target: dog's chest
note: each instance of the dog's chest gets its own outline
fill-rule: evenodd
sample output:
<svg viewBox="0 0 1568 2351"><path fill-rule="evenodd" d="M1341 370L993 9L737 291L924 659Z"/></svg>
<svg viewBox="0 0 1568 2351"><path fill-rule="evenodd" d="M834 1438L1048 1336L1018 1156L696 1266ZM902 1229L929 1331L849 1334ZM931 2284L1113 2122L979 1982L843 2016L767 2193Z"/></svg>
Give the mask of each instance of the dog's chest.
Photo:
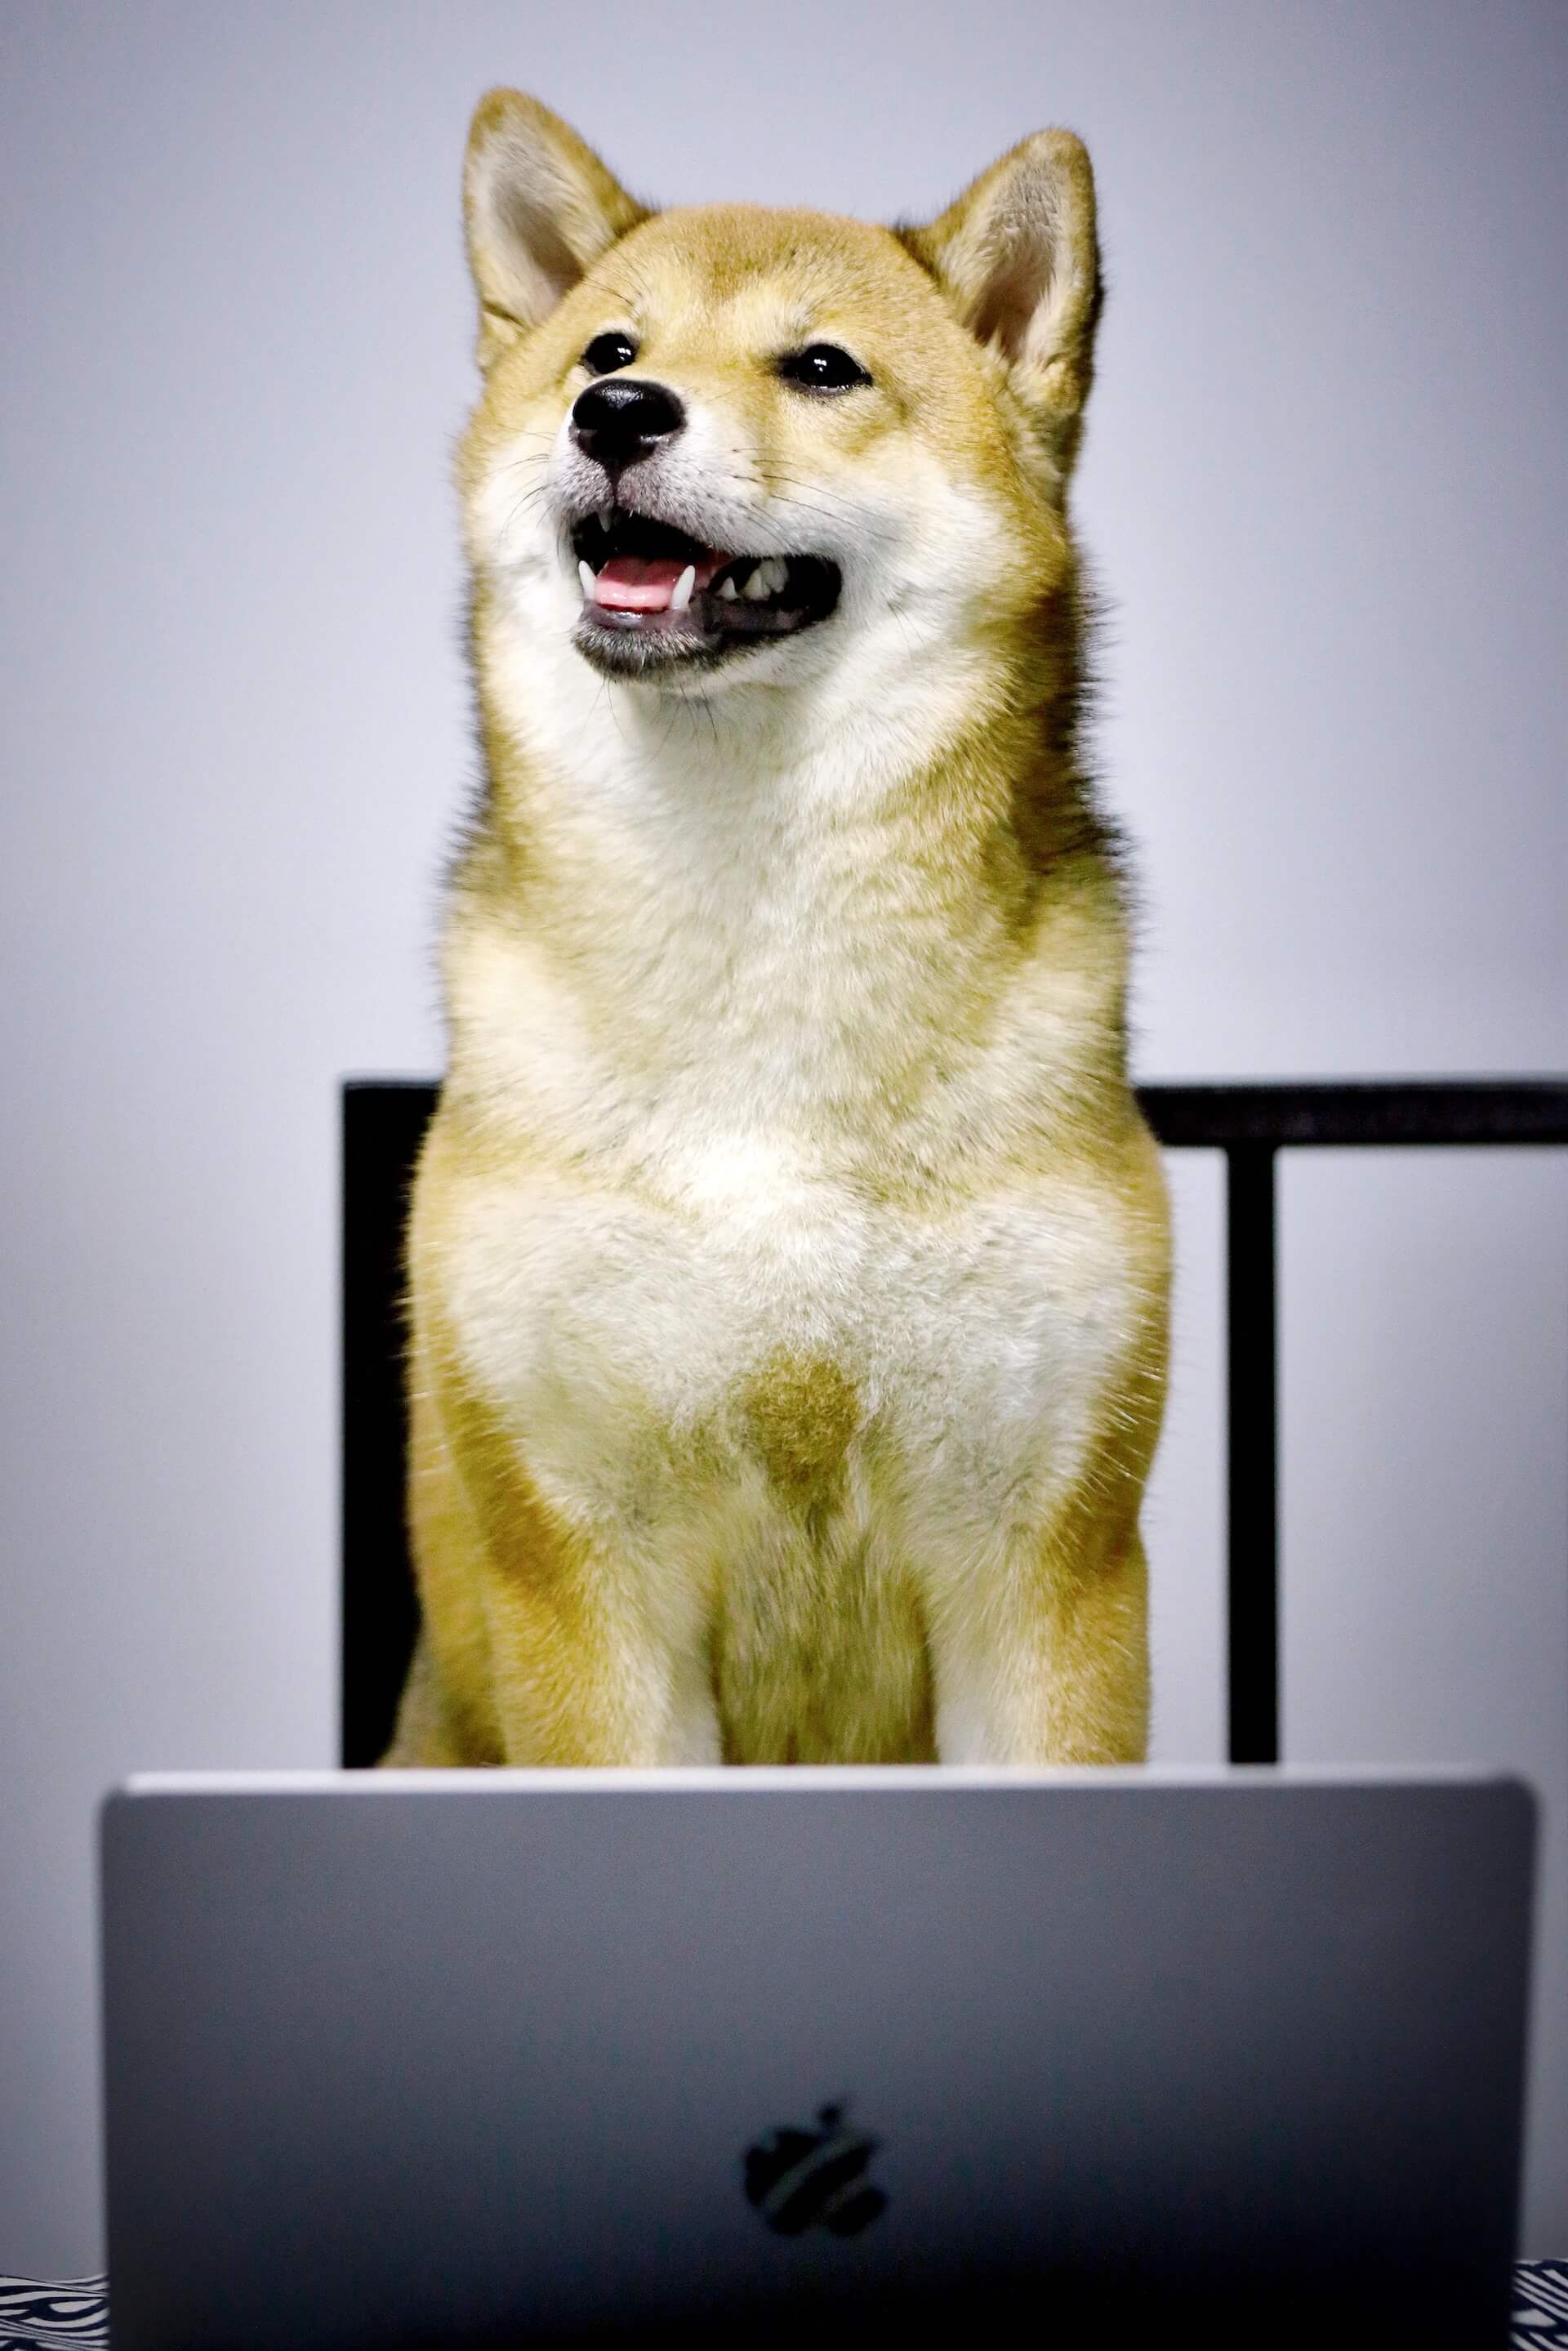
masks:
<svg viewBox="0 0 1568 2351"><path fill-rule="evenodd" d="M1111 1367L1126 1343L1126 1270L1115 1232L1091 1192L1045 1184L921 1215L787 1173L757 1151L711 1171L702 1193L674 1203L537 1182L488 1187L453 1234L446 1255L452 1327L462 1333L466 1373L519 1436L534 1478L565 1507L662 1542L734 1541L743 1519L810 1531L816 1547L843 1554L898 1518L898 1548L982 1540L1033 1486L1057 1488L1079 1468Z"/></svg>

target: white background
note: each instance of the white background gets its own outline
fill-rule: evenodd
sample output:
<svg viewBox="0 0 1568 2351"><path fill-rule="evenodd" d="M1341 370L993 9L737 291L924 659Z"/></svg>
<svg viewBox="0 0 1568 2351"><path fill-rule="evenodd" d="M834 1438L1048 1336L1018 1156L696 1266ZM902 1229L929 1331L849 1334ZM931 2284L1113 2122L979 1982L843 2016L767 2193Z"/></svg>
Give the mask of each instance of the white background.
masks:
<svg viewBox="0 0 1568 2351"><path fill-rule="evenodd" d="M431 1071L441 1052L430 948L441 852L472 774L448 449L472 389L456 186L468 110L487 84L517 81L568 114L636 188L671 201L749 197L888 216L929 212L1017 136L1054 120L1081 130L1097 163L1110 287L1078 519L1110 598L1099 752L1108 799L1137 840L1146 910L1137 1010L1145 1076L1537 1072L1568 1066L1564 624L1568 13L1558 0L1076 0L1074 5L93 5L14 0L0 20L3 653L0 1206L0 2270L79 2273L99 2259L91 1886L94 1802L133 1766L321 1765L335 1754L337 1081L344 1071ZM1530 2179L1530 2249L1568 2253L1568 1160L1468 1155L1294 1161L1284 1172L1285 1748L1293 1759L1499 1760L1542 1786L1551 1826ZM1177 1170L1183 1272L1172 1416L1151 1502L1161 1756L1220 1753L1219 1182L1210 1163Z"/></svg>

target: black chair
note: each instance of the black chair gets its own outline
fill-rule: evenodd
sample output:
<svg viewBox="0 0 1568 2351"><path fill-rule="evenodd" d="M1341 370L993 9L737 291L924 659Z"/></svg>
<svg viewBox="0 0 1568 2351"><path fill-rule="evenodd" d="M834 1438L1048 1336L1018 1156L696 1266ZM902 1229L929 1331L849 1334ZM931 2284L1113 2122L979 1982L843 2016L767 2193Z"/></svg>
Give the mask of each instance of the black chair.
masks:
<svg viewBox="0 0 1568 2351"><path fill-rule="evenodd" d="M1277 1762L1279 1721L1275 1156L1282 1148L1568 1144L1568 1080L1545 1081L1155 1085L1139 1090L1144 1112L1165 1147L1223 1150L1227 1167L1228 1710L1230 1758L1237 1763ZM424 1081L351 1080L343 1086L343 1374L341 1758L346 1767L373 1764L388 1744L419 1620L404 1524L401 1252L408 1186L438 1090Z"/></svg>

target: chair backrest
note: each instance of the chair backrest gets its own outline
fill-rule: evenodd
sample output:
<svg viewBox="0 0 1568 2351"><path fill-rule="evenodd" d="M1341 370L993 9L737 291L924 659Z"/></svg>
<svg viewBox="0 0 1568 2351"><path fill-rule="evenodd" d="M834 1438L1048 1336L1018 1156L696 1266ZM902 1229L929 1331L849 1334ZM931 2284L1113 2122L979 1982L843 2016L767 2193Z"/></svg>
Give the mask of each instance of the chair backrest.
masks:
<svg viewBox="0 0 1568 2351"><path fill-rule="evenodd" d="M1282 1148L1568 1144L1568 1080L1150 1085L1138 1091L1145 1114L1164 1147L1222 1150L1227 1166L1228 1750L1232 1762L1273 1763L1279 1757L1278 1531L1275 1156ZM341 1760L348 1767L375 1763L389 1742L419 1620L404 1517L402 1239L409 1185L439 1091L432 1081L353 1079L343 1085L343 1303Z"/></svg>
<svg viewBox="0 0 1568 2351"><path fill-rule="evenodd" d="M389 1744L420 1620L405 1520L404 1294L403 1242L410 1184L439 1091L433 1082L351 1080L342 1087L341 1400L341 1563L340 1758L348 1767L374 1764Z"/></svg>

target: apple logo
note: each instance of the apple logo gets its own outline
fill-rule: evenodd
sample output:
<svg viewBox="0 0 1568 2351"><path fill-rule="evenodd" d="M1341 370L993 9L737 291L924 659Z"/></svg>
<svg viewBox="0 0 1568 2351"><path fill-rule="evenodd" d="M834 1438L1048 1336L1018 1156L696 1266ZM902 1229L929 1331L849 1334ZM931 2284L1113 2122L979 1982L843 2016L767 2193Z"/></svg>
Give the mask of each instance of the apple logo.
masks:
<svg viewBox="0 0 1568 2351"><path fill-rule="evenodd" d="M845 2105L831 2103L819 2107L815 2130L784 2126L747 2149L743 2160L744 2192L767 2225L780 2235L796 2236L816 2224L840 2237L856 2236L883 2211L888 2200L884 2191L863 2177L879 2142L847 2127Z"/></svg>

